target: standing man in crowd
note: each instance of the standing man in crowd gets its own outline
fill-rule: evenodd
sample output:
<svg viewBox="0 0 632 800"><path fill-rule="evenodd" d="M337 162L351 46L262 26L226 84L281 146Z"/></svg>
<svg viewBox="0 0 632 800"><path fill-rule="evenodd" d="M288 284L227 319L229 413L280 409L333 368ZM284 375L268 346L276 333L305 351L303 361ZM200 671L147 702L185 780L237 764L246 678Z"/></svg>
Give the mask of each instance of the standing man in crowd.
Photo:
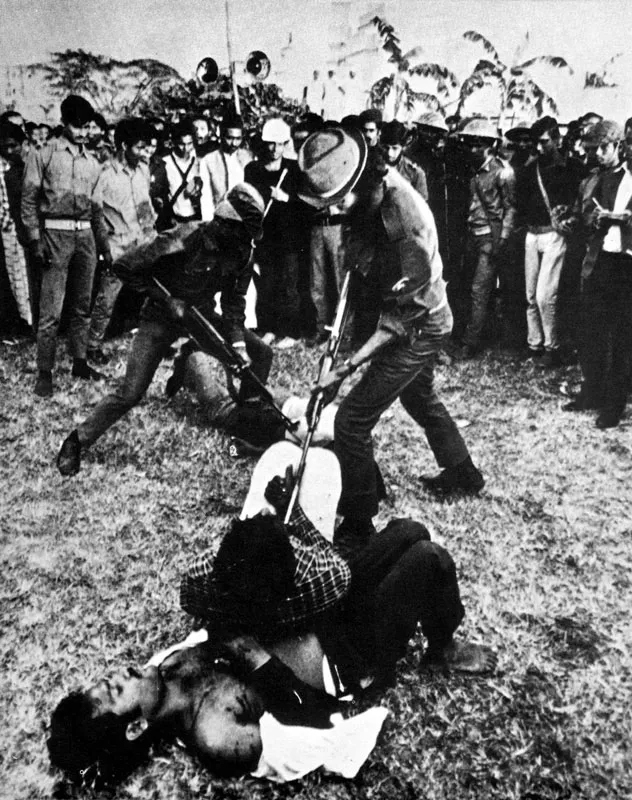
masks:
<svg viewBox="0 0 632 800"><path fill-rule="evenodd" d="M216 145L211 139L209 121L205 116L199 114L193 118L192 122L195 144L195 152L200 160L210 152L215 149Z"/></svg>
<svg viewBox="0 0 632 800"><path fill-rule="evenodd" d="M507 243L513 228L515 213L515 180L513 170L505 165L494 155L493 150L497 140L497 132L486 119L474 119L466 124L460 134L469 152L472 167L474 171L470 184L470 201L468 213L468 238L466 264L472 264L473 269L465 269L467 286L462 287L463 293L468 290L471 295L471 307L460 353L461 358L472 358L479 352L490 299L495 288L501 263L506 254Z"/></svg>
<svg viewBox="0 0 632 800"><path fill-rule="evenodd" d="M236 114L227 114L223 119L220 125L220 146L207 153L200 161L200 172L202 181L201 210L202 220L207 221L212 219L216 205L232 187L244 181L244 168L252 159L250 152L243 147L244 129L242 117Z"/></svg>
<svg viewBox="0 0 632 800"><path fill-rule="evenodd" d="M401 176L405 178L424 199L428 202L428 191L425 174L422 168L417 165L404 155L404 150L410 138L409 132L401 122L394 120L381 127L380 145L387 165L396 169Z"/></svg>
<svg viewBox="0 0 632 800"><path fill-rule="evenodd" d="M103 255L106 268L110 265L109 249L98 182L102 166L85 148L90 123L94 113L89 101L75 95L69 95L61 104L63 134L40 150L32 149L26 161L22 200L22 215L32 259L42 272L40 315L37 337L37 379L34 392L39 396L47 397L53 394L52 370L54 366L58 330L65 299L70 314L69 331L69 347L73 358L72 375L84 379L101 379L101 375L87 364L86 357L92 287L98 252Z"/></svg>
<svg viewBox="0 0 632 800"><path fill-rule="evenodd" d="M200 200L202 185L200 174L200 162L195 153L195 149L192 123L185 121L176 125L173 135L173 151L163 157L166 182L168 187L168 196L164 206L163 213L165 218L163 227L168 227L168 224L189 222L201 219Z"/></svg>
<svg viewBox="0 0 632 800"><path fill-rule="evenodd" d="M299 173L296 161L283 157L292 135L289 126L281 118L273 118L266 121L261 132L261 157L247 165L244 172L246 181L256 187L263 197L266 204L271 203L263 225L263 237L256 247L256 261L260 269L257 307L258 329L263 332L264 341L271 343L276 337L279 349L287 349L296 345L301 330L298 285L300 263L298 250L302 237L299 229L299 216L297 198L297 186Z"/></svg>
<svg viewBox="0 0 632 800"><path fill-rule="evenodd" d="M563 408L567 411L597 409L596 428L605 429L617 426L624 412L630 386L632 353L632 126L624 131L618 123L606 120L595 125L590 136L597 142L597 158L601 168L601 174L589 201L585 205L587 224L592 231L582 269L582 345L580 349L583 383L579 395ZM625 162L619 167L619 153L622 146Z"/></svg>
<svg viewBox="0 0 632 800"><path fill-rule="evenodd" d="M99 180L110 253L108 264L120 258L127 249L140 245L154 233L156 217L149 194L149 170L143 159L146 150L149 146L153 133L149 124L137 119L128 119L118 123L116 127L116 144L118 153L104 168ZM88 340L88 357L96 363L105 364L109 359L101 347L110 321L116 300L122 287L122 282L108 267L102 271L99 289L93 308Z"/></svg>
<svg viewBox="0 0 632 800"><path fill-rule="evenodd" d="M378 512L379 480L373 453L372 430L384 412L398 398L415 421L424 428L429 444L443 471L439 476L423 480L428 489L442 496L454 491L479 492L485 480L473 463L466 446L452 418L435 393L432 380L436 358L451 330L452 318L446 295L434 221L426 203L396 171L388 169L379 155L367 159L367 146L362 136L338 128L315 133L302 147L298 163L304 174L299 196L318 208L343 201L350 215L349 262L376 274L381 294L380 318L375 332L357 352L325 376L314 391L323 392L326 401L333 399L343 380L366 361L372 361L364 376L343 401L336 416L334 446L342 472L342 494L339 507L345 518L337 532L338 538L364 541L373 528L372 517Z"/></svg>
<svg viewBox="0 0 632 800"><path fill-rule="evenodd" d="M523 170L516 188L518 216L527 226L525 245L525 271L527 311L528 345L530 356L539 358L539 367L550 368L561 365L557 302L559 285L567 248L566 237L572 230L569 220L554 222L555 210L570 209L575 203L581 176L567 166L560 152L561 137L557 121L551 117L543 117L532 125L531 132L538 157Z"/></svg>

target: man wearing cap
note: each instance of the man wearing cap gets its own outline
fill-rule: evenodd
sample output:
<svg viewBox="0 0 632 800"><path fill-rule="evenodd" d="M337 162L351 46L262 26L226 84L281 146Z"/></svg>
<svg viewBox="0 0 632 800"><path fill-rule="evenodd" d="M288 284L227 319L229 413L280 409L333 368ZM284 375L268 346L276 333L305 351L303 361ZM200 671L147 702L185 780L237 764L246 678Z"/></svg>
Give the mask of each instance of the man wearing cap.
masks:
<svg viewBox="0 0 632 800"><path fill-rule="evenodd" d="M632 131L626 131L617 122L605 120L596 124L591 131L591 139L597 143L597 157L601 171L589 201L584 204L585 222L591 232L587 252L582 265L581 308L582 331L580 353L583 381L580 393L563 408L568 411L597 409L596 427L605 429L617 426L624 412L630 383L632 356L632 326L630 310L632 302ZM619 167L620 149L626 159Z"/></svg>
<svg viewBox="0 0 632 800"><path fill-rule="evenodd" d="M368 159L364 139L354 132L332 129L312 134L299 153L299 165L304 174L299 197L318 208L343 200L350 214L349 262L362 273L368 271L379 286L381 298L380 318L376 330L359 350L322 379L315 392L324 391L326 401L334 397L342 381L368 359L372 362L361 380L344 399L336 417L334 447L341 466L343 487L340 508L345 518L341 526L344 535L366 537L378 508L378 479L371 434L382 413L398 398L415 421L424 428L433 452L443 471L438 477L425 480L427 488L441 494L454 491L479 492L485 481L474 465L456 425L434 391L433 374L436 357L451 330L452 318L445 291L435 223L426 202L396 171L388 169L379 157Z"/></svg>
<svg viewBox="0 0 632 800"><path fill-rule="evenodd" d="M402 154L410 138L409 132L401 122L394 120L383 125L380 140L380 145L385 160L389 167L396 169L399 174L406 179L423 198L428 202L428 190L424 170Z"/></svg>
<svg viewBox="0 0 632 800"><path fill-rule="evenodd" d="M37 334L37 363L38 375L34 390L38 396L47 397L53 394L52 371L54 367L57 337L64 301L69 311L69 348L73 359L72 376L85 379L101 379L101 375L87 364L86 357L92 288L98 253L102 254L106 265L110 264L108 243L98 182L102 165L85 149L89 125L94 113L89 101L75 95L69 95L61 104L63 134L39 150L32 148L26 160L22 198L22 215L32 259L42 272L39 324Z"/></svg>
<svg viewBox="0 0 632 800"><path fill-rule="evenodd" d="M262 239L257 244L255 258L260 270L257 286L258 295L257 304L258 329L263 332L264 340L270 342L277 338L277 348L286 349L296 345L301 329L298 283L300 266L299 251L302 235L300 214L296 197L296 191L299 174L296 161L283 157L292 135L286 122L280 118L273 118L266 121L261 132L262 152L258 160L249 163L245 169L245 180L257 188L269 208L264 221Z"/></svg>
<svg viewBox="0 0 632 800"><path fill-rule="evenodd" d="M227 114L222 120L220 127L220 146L207 153L201 158L200 167L200 173L202 180L201 209L202 219L206 221L212 219L215 207L231 188L236 184L244 181L244 168L252 159L250 152L243 147L243 121L240 115L234 114Z"/></svg>
<svg viewBox="0 0 632 800"><path fill-rule="evenodd" d="M470 198L467 221L468 225L467 261L473 265L471 285L471 307L460 353L461 358L471 358L478 353L491 295L495 287L499 270L514 223L515 211L515 177L512 169L504 165L492 152L498 137L495 129L486 119L474 119L465 124L460 135L467 148L474 173L470 182Z"/></svg>
<svg viewBox="0 0 632 800"><path fill-rule="evenodd" d="M147 294L138 330L129 352L126 374L119 387L101 401L86 420L65 439L57 458L57 465L62 475L75 475L80 467L81 451L93 443L112 425L139 402L148 388L161 361L172 342L187 332L180 326L187 304L195 306L216 325L253 369L263 383L267 380L272 358L271 349L244 327L245 294L252 274L251 258L252 240L260 235L264 206L262 198L252 186L242 183L233 188L218 206L213 221L206 223L189 223L155 236L147 243L124 253L114 266L116 274L133 289ZM154 286L154 276L168 289L172 297L166 302ZM214 314L214 294L221 292L222 318Z"/></svg>
<svg viewBox="0 0 632 800"><path fill-rule="evenodd" d="M551 368L561 365L558 311L558 290L567 247L566 236L570 234L572 227L569 219L562 221L555 229L551 211L572 208L576 201L581 175L565 162L560 150L561 138L557 121L551 117L543 117L532 125L531 132L537 155L533 163L528 164L520 174L516 187L517 214L527 227L525 243L525 269L528 341L529 355L538 359L538 367Z"/></svg>

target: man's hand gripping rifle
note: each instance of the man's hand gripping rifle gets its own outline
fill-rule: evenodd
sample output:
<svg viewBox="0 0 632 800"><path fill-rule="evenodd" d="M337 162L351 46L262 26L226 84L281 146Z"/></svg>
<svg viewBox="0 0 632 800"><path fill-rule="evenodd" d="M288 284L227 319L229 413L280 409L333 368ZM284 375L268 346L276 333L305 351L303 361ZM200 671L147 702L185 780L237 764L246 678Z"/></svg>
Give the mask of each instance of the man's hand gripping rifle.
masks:
<svg viewBox="0 0 632 800"><path fill-rule="evenodd" d="M257 389L257 393L270 407L279 420L290 433L294 433L298 425L286 416L277 406L271 393L252 369L241 353L229 343L216 326L201 313L196 307L179 301L178 321L184 327L191 338L200 349L218 359L229 373L229 378L233 376L239 379L242 384L244 380ZM163 300L169 303L175 299L168 290L157 278L153 277L152 281ZM228 386L232 393L232 387Z"/></svg>

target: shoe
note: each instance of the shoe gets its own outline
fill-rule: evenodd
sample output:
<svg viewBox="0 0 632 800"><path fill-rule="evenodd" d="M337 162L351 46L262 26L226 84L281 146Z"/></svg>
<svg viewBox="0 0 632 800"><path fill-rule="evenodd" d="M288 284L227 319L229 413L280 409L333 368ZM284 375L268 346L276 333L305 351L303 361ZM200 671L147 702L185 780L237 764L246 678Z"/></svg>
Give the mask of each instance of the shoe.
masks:
<svg viewBox="0 0 632 800"><path fill-rule="evenodd" d="M260 337L261 341L265 344L269 346L275 341L276 337L274 333L270 332L264 332Z"/></svg>
<svg viewBox="0 0 632 800"><path fill-rule="evenodd" d="M93 368L88 364L86 359L75 358L73 364L71 372L72 376L86 380L91 380L98 381L103 379L104 375Z"/></svg>
<svg viewBox="0 0 632 800"><path fill-rule="evenodd" d="M592 410L599 408L598 404L591 401L586 398L580 393L574 397L571 401L562 406L562 411L569 412Z"/></svg>
<svg viewBox="0 0 632 800"><path fill-rule="evenodd" d="M73 430L69 436L64 440L56 458L56 464L59 471L62 475L67 477L76 475L80 471L81 455L81 444L79 440L77 430Z"/></svg>
<svg viewBox="0 0 632 800"><path fill-rule="evenodd" d="M485 480L482 474L474 465L470 456L455 466L444 469L439 475L431 477L422 477L421 480L427 490L438 496L446 496L453 493L475 494L481 491L485 484Z"/></svg>
<svg viewBox="0 0 632 800"><path fill-rule="evenodd" d="M298 344L298 340L290 336L286 336L275 342L276 348L282 350L290 349L294 347Z"/></svg>
<svg viewBox="0 0 632 800"><path fill-rule="evenodd" d="M34 394L40 397L48 397L52 396L53 392L52 372L39 370L34 390Z"/></svg>
<svg viewBox="0 0 632 800"><path fill-rule="evenodd" d="M104 365L108 364L111 359L111 355L104 352L101 347L96 347L94 348L89 348L87 351L87 359L98 365Z"/></svg>
<svg viewBox="0 0 632 800"><path fill-rule="evenodd" d="M597 417L595 422L595 426L599 429L606 429L616 427L618 426L620 420L619 416L611 412L601 412Z"/></svg>
<svg viewBox="0 0 632 800"><path fill-rule="evenodd" d="M563 364L558 350L547 350L537 363L537 367L541 369L550 369L559 367Z"/></svg>

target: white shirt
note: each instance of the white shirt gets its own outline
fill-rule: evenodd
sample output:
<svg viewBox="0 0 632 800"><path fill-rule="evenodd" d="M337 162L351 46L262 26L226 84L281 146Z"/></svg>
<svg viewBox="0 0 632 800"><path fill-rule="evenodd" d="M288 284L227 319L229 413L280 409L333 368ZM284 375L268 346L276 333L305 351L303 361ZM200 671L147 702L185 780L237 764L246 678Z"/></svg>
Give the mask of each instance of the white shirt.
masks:
<svg viewBox="0 0 632 800"><path fill-rule="evenodd" d="M617 193L612 211L616 213L620 213L625 211L632 197L632 176L626 164L623 167L623 176L618 188ZM624 252L622 248L621 227L617 224L610 225L610 227L604 239L602 248L603 252L618 253ZM632 256L632 250L627 249L626 253Z"/></svg>
<svg viewBox="0 0 632 800"><path fill-rule="evenodd" d="M187 176L187 188L182 191L178 196L173 206L173 211L177 216L184 217L192 217L197 212L190 199L186 195L188 190L194 189L194 178L200 178L200 168L199 161L196 156L186 159L181 159L175 153L164 157L164 161L168 180L170 197L173 197L178 190L182 182L182 177L181 173L185 173L193 161L194 162Z"/></svg>
<svg viewBox="0 0 632 800"><path fill-rule="evenodd" d="M202 180L201 211L203 221L210 221L213 217L216 205L230 189L244 180L244 167L251 159L247 151L240 149L231 154L226 153L220 148L209 153L202 158L200 165L200 172Z"/></svg>

